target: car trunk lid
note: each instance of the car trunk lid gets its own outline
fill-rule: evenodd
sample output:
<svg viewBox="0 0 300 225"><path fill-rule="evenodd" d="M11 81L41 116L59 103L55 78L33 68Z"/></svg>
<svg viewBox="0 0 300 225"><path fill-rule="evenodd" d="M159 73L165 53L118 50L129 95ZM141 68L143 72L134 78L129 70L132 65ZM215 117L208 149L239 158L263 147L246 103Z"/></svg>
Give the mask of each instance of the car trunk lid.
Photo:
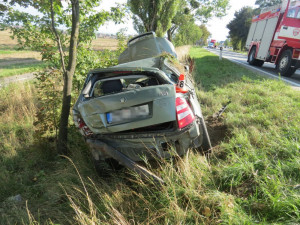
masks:
<svg viewBox="0 0 300 225"><path fill-rule="evenodd" d="M175 100L175 89L173 84L163 84L162 85L150 86L118 93L112 94L90 99L82 102L78 105L78 109L88 127L96 134L112 133L135 129L164 123L172 121L176 121Z"/></svg>

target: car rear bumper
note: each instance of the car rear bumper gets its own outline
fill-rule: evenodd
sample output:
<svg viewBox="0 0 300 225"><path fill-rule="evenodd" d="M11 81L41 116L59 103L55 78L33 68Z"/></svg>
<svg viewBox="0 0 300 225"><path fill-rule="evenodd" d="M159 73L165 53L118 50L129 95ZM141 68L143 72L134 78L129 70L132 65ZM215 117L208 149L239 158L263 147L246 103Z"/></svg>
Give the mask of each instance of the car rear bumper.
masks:
<svg viewBox="0 0 300 225"><path fill-rule="evenodd" d="M170 132L162 132L153 134L145 133L114 134L97 137L98 138L89 139L88 143L93 155L96 160L102 160L106 158L110 158L110 156L103 150L101 148L89 143L94 140L98 140L117 150L125 155L129 158L134 161L141 161L145 158L149 159L158 158L170 158L173 154L184 155L189 147L197 147L201 145L202 140L201 136L198 122L195 120L192 124L184 129Z"/></svg>

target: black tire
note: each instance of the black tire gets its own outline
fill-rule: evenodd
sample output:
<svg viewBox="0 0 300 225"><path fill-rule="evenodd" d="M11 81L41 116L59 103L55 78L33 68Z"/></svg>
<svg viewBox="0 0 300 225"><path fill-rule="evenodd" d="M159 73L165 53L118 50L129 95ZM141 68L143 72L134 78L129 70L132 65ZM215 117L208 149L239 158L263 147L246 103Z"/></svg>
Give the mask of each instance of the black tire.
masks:
<svg viewBox="0 0 300 225"><path fill-rule="evenodd" d="M254 46L251 50L248 57L248 63L251 65L261 67L264 63L264 61L263 60L259 60L255 58L256 48L256 46Z"/></svg>
<svg viewBox="0 0 300 225"><path fill-rule="evenodd" d="M255 60L256 47L255 46L253 47L252 48L248 56L248 63L251 65L255 65L256 59Z"/></svg>
<svg viewBox="0 0 300 225"><path fill-rule="evenodd" d="M209 135L207 129L205 122L203 117L202 117L200 122L201 122L200 127L203 134L202 144L200 148L204 151L209 151L212 147Z"/></svg>
<svg viewBox="0 0 300 225"><path fill-rule="evenodd" d="M297 68L291 67L292 63L292 52L289 48L288 50L286 50L281 54L278 62L276 66L277 72L282 76L289 77L293 75Z"/></svg>

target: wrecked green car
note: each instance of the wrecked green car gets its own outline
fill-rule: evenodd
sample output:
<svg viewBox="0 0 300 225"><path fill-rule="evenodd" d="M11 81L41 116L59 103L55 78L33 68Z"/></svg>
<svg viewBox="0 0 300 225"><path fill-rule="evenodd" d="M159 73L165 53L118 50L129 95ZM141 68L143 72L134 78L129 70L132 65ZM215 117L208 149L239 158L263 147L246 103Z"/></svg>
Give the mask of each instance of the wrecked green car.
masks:
<svg viewBox="0 0 300 225"><path fill-rule="evenodd" d="M210 143L200 106L196 96L192 80L187 67L184 75L175 64L176 53L172 44L164 38L156 37L154 33L146 33L133 38L128 43L128 47L120 56L118 65L110 68L93 70L88 73L83 89L73 109L73 117L74 121L90 147L93 156L96 162L112 159L123 165L132 168L136 162L141 161L145 158L168 158L172 155L171 148L176 150L178 155L184 155L189 148L204 146L206 149L210 148Z"/></svg>

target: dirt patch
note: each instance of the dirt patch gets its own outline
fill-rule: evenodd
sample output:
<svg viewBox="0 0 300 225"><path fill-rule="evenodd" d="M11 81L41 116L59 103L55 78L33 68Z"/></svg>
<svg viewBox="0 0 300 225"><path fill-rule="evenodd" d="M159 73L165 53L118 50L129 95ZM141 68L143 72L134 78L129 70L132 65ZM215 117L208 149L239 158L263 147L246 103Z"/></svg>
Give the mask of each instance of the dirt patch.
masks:
<svg viewBox="0 0 300 225"><path fill-rule="evenodd" d="M206 119L207 127L207 129L209 134L212 146L212 147L216 147L218 145L223 141L229 138L230 137L230 133L227 126L224 123L223 117L222 116L218 117L215 117L211 116Z"/></svg>

